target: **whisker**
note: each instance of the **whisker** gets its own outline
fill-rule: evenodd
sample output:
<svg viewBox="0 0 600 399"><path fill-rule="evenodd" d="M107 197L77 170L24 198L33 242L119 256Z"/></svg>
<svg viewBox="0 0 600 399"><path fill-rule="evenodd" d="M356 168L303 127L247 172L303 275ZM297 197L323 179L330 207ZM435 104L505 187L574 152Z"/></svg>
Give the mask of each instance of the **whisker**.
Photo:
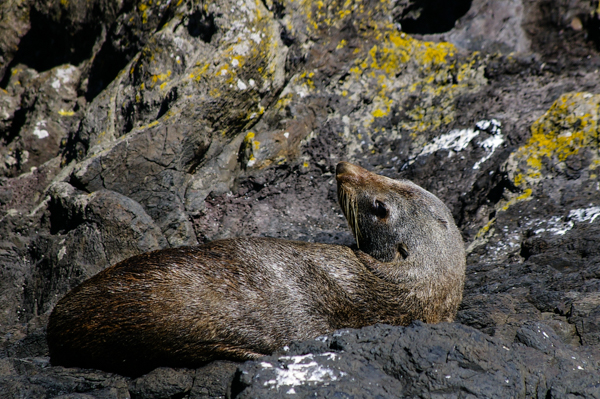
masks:
<svg viewBox="0 0 600 399"><path fill-rule="evenodd" d="M341 208L345 216L350 229L354 236L358 247L359 245L359 239L361 235L358 222L358 206L356 200L347 192L341 188L340 188L338 192L338 199Z"/></svg>
<svg viewBox="0 0 600 399"><path fill-rule="evenodd" d="M358 242L360 237L361 237L361 233L359 227L357 218L358 212L358 206L355 200L353 204L354 206L354 221L356 233L355 232L355 237L357 242L357 246L358 246Z"/></svg>

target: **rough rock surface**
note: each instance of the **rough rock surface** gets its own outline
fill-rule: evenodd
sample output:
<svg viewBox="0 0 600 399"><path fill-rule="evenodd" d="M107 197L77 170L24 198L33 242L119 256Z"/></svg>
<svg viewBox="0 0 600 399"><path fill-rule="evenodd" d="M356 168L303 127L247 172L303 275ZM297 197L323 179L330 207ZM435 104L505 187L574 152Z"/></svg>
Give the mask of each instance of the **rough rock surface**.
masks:
<svg viewBox="0 0 600 399"><path fill-rule="evenodd" d="M597 1L572 0L450 1L417 0L291 1L220 0L216 1L82 0L49 1L9 0L0 3L0 398L189 398L303 396L370 397L599 397L600 341L600 11ZM464 300L454 324L426 325L418 322L408 327L375 326L356 331L339 332L308 342L291 344L287 350L246 365L217 361L196 370L159 369L135 379L93 370L51 367L44 333L49 313L60 297L83 280L121 259L149 250L237 236L269 236L348 245L354 242L337 204L333 170L339 160L348 160L387 176L408 178L439 196L452 211L469 251Z"/></svg>
<svg viewBox="0 0 600 399"><path fill-rule="evenodd" d="M597 383L599 359L566 347L549 326L535 322L524 323L518 331L516 341L510 345L474 329L458 324L424 325L417 321L407 328L381 325L355 330L341 330L331 335L319 337L315 341L296 344L283 353L245 364L239 368L233 386L238 397L278 397L294 393L299 396L346 397L466 397L490 398L497 397L543 397L550 392L553 397L561 395L578 395L582 397L599 397L600 391Z"/></svg>

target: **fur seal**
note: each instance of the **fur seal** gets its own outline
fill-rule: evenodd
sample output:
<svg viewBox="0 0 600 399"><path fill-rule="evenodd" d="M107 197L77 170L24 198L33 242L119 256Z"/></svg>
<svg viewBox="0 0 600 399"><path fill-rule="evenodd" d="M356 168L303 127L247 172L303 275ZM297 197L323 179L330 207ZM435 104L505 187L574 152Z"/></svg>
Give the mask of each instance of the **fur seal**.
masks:
<svg viewBox="0 0 600 399"><path fill-rule="evenodd" d="M353 164L340 162L336 171L339 202L358 244L352 247L301 242L270 238L239 238L218 240L200 246L165 249L134 256L104 270L72 290L58 302L50 316L47 334L52 364L102 369L128 375L140 375L159 366L196 367L216 358L243 360L269 354L294 340L305 340L342 328L357 328L378 323L405 325L416 319L431 323L452 320L461 301L465 272L465 253L462 238L447 207L435 196L411 182L379 176Z"/></svg>

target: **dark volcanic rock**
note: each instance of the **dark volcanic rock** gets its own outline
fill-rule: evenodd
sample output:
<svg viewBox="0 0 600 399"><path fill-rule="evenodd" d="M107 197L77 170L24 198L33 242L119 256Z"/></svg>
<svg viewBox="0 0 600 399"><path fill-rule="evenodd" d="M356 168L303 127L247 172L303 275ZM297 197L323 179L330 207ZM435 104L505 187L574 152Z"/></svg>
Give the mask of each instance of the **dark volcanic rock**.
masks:
<svg viewBox="0 0 600 399"><path fill-rule="evenodd" d="M130 392L133 398L158 398L171 397L189 394L192 388L194 381L194 370L182 370L180 371L168 368L158 368L153 371L131 382Z"/></svg>
<svg viewBox="0 0 600 399"><path fill-rule="evenodd" d="M8 0L0 3L0 397L125 398L202 398L294 396L385 397L597 397L600 354L600 53L600 15L595 1L453 1L423 0L381 1L214 1L210 2L77 0L53 1ZM44 335L49 312L62 295L88 277L126 257L146 251L237 236L267 236L342 244L354 243L336 200L335 164L347 159L385 176L409 178L439 196L451 210L463 234L469 255L464 299L454 324L399 327L380 326L332 334L319 340L291 344L288 351L251 363L214 362L196 370L159 369L136 379L90 370L51 367Z"/></svg>
<svg viewBox="0 0 600 399"><path fill-rule="evenodd" d="M556 397L567 394L585 397L598 397L600 390L597 384L598 359L583 355L564 345L549 327L541 323L527 323L520 328L514 343L508 343L491 337L477 330L456 324L425 325L418 322L406 328L381 325L355 330L342 330L311 342L291 345L288 351L253 362L248 362L239 368L234 386L240 391L237 397L280 397L294 393L299 397L344 397L352 395L356 397L461 397L493 398L498 397Z"/></svg>

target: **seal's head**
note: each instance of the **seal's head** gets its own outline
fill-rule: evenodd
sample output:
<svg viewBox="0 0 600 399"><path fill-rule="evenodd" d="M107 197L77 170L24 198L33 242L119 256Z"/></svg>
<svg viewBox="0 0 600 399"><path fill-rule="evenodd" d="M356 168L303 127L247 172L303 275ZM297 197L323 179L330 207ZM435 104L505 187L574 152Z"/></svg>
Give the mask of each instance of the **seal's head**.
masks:
<svg viewBox="0 0 600 399"><path fill-rule="evenodd" d="M363 168L347 162L341 162L337 165L336 174L339 202L357 242L357 246L360 250L381 262L409 261L414 260L425 267L435 267L435 262L443 262L449 257L464 257L464 249L461 236L455 225L451 214L447 208L437 197L408 180L396 180L372 173Z"/></svg>

